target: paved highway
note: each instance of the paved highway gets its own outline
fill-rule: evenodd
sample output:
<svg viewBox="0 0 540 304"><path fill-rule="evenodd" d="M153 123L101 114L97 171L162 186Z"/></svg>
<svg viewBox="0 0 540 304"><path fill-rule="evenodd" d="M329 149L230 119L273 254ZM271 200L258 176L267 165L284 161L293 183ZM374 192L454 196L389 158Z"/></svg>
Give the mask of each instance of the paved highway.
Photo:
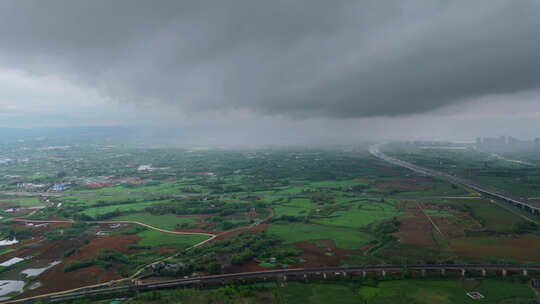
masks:
<svg viewBox="0 0 540 304"><path fill-rule="evenodd" d="M502 200L524 209L534 216L540 215L540 202L533 202L525 199L512 197L499 191L486 186L477 184L465 179L423 167L391 157L379 151L379 149L382 144L377 144L370 147L369 151L373 156L395 165L403 167L424 175L435 177L468 187L486 196ZM529 217L533 221L537 222L537 218Z"/></svg>

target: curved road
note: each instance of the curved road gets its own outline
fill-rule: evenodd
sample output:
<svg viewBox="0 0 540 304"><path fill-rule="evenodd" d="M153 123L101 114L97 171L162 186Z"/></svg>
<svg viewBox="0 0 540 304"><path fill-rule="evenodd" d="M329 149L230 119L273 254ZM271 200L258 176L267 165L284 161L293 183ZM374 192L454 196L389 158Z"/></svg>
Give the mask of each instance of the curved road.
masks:
<svg viewBox="0 0 540 304"><path fill-rule="evenodd" d="M130 277L97 284L93 285L85 286L73 289L52 293L31 297L21 299L15 301L25 301L47 297L77 292L86 289L91 288L108 287L118 283L132 280L138 276L143 271L157 261L155 261L150 264L146 265L140 269ZM179 235L200 235L209 236L209 238L194 245L186 249L187 250L201 246L215 239L217 235L208 233L188 232L170 231L139 222L133 221L96 221L87 223L108 224L134 224L138 225L161 232ZM67 223L74 224L75 220L36 220L20 218L15 218L13 221L29 223ZM156 262L169 259L177 255L173 255L164 259L159 260Z"/></svg>
<svg viewBox="0 0 540 304"><path fill-rule="evenodd" d="M259 222L257 222L245 227L241 227L231 230L225 231L219 234L215 234L195 232L183 232L167 230L156 227L143 223L135 221L89 221L85 223L110 224L134 224L138 225L161 232L179 235L200 235L209 236L209 238L194 245L184 250L186 251L201 246L213 240L220 235L230 234L245 229L249 229L270 219L274 214L272 209L269 209L269 215L264 219ZM155 262L165 261L179 255L177 254L161 259L155 261L142 267L135 273L129 277L98 284L86 286L68 290L51 293L4 302L2 303L14 303L35 300L49 297L75 293L87 289L106 288L119 283L133 280L143 271ZM37 220L21 218L15 218L13 221L29 223L67 223L74 224L75 220Z"/></svg>

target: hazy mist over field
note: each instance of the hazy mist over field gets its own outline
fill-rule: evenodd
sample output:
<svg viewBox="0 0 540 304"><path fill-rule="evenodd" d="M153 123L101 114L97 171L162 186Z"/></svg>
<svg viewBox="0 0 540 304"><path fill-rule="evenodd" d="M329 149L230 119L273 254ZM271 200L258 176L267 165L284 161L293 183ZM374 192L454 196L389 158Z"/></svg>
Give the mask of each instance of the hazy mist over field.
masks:
<svg viewBox="0 0 540 304"><path fill-rule="evenodd" d="M395 1L265 1L160 1L158 5L148 1L97 1L1 1L0 9L0 127L135 126L147 135L169 137L173 141L202 144L287 144L348 142L365 139L434 139L473 140L475 136L511 135L525 139L537 137L540 117L540 41L538 37L540 1L415 1L411 2Z"/></svg>

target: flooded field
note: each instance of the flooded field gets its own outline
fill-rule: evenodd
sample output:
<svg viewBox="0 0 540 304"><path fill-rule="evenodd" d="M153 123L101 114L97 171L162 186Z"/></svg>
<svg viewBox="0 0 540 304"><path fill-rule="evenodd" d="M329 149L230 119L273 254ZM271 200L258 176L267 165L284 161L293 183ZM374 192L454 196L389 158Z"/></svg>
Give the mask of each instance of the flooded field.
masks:
<svg viewBox="0 0 540 304"><path fill-rule="evenodd" d="M13 280L0 280L0 301L9 299L12 295L13 296L22 292L25 285L25 281Z"/></svg>
<svg viewBox="0 0 540 304"><path fill-rule="evenodd" d="M23 274L30 278L30 277L34 277L38 276L42 273L48 269L53 267L61 263L61 261L54 261L45 267L37 268L29 268L22 271L21 274Z"/></svg>
<svg viewBox="0 0 540 304"><path fill-rule="evenodd" d="M16 244L19 242L18 240L14 238L15 239L6 239L0 240L0 246L6 246Z"/></svg>

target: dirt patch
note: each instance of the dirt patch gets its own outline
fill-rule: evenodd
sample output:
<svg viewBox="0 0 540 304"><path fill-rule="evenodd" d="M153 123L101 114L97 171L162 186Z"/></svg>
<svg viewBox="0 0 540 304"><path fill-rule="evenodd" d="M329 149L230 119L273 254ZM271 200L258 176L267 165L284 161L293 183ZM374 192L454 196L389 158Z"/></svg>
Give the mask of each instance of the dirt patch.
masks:
<svg viewBox="0 0 540 304"><path fill-rule="evenodd" d="M430 248L437 249L438 246L433 237L433 226L424 213L414 204L414 203L400 204L401 211L405 211L405 214L398 219L400 222L400 228L397 235L401 243L417 245Z"/></svg>
<svg viewBox="0 0 540 304"><path fill-rule="evenodd" d="M39 260L43 259L47 259L56 260L63 258L66 252L73 248L77 248L80 246L80 242L77 240L60 240L56 241L49 242L40 248L41 253L34 258Z"/></svg>
<svg viewBox="0 0 540 304"><path fill-rule="evenodd" d="M45 272L41 275L40 280L44 285L32 291L29 291L23 295L28 296L71 289L115 280L121 278L114 268L105 270L97 266L93 266L80 269L70 272L64 272L64 269L69 263L97 257L100 251L107 249L123 252L130 251L128 247L132 244L136 244L141 238L135 235L114 235L110 236L94 238L89 244L80 247L80 251L68 257L61 263ZM75 240L71 241L57 241L48 243L39 258L54 258L65 252L70 244L75 245Z"/></svg>
<svg viewBox="0 0 540 304"><path fill-rule="evenodd" d="M540 262L540 237L532 235L527 235L519 238L505 237L474 237L454 239L450 243L452 248L455 249L458 255L466 257L483 258L489 257L493 258L510 259L520 262Z"/></svg>
<svg viewBox="0 0 540 304"><path fill-rule="evenodd" d="M64 227L68 227L73 223L62 222L64 223L49 223L49 227L54 228L61 227L66 228Z"/></svg>
<svg viewBox="0 0 540 304"><path fill-rule="evenodd" d="M459 214L459 213L452 216L443 217L439 216L431 216L432 219L446 237L455 238L463 237L466 235L466 231L480 231L483 226L471 217L464 214Z"/></svg>
<svg viewBox="0 0 540 304"><path fill-rule="evenodd" d="M307 261L295 264L294 267L309 267L340 266L342 260L346 259L349 254L362 254L363 250L351 250L336 248L334 240L320 240L315 243L305 242L298 242L293 245L304 252L299 256Z"/></svg>
<svg viewBox="0 0 540 304"><path fill-rule="evenodd" d="M129 246L138 243L142 238L136 235L112 235L110 236L98 237L94 239L88 244L80 248L80 252L73 255L68 259L73 260L82 260L97 257L100 251L107 249L112 250L120 251L125 253L129 251Z"/></svg>
<svg viewBox="0 0 540 304"><path fill-rule="evenodd" d="M113 270L104 270L96 266L89 267L70 272L64 272L65 262L64 262L48 270L41 275L40 280L44 285L34 290L25 292L22 297L39 295L40 294L55 292L77 288L109 281L119 279L120 275Z"/></svg>
<svg viewBox="0 0 540 304"><path fill-rule="evenodd" d="M157 255L158 254L167 253L174 254L178 252L176 249L172 249L167 247L161 247L156 250Z"/></svg>

